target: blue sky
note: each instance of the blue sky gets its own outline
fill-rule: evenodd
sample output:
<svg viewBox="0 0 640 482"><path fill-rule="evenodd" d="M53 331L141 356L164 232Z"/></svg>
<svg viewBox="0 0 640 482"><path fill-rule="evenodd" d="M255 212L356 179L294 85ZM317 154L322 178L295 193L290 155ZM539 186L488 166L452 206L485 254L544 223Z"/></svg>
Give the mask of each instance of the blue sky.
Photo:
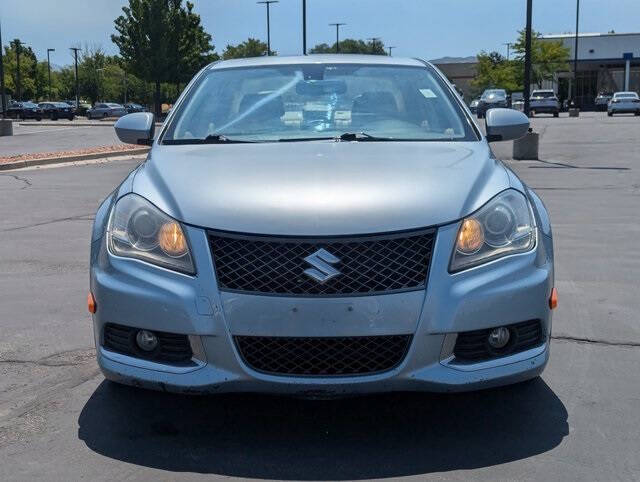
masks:
<svg viewBox="0 0 640 482"><path fill-rule="evenodd" d="M398 56L414 56L429 59L445 56L469 56L483 49L507 52L503 42L512 41L525 22L526 0L308 0L308 45L334 41L336 31L327 25L332 22L347 22L341 31L341 38L351 37L356 38L381 37L386 45L398 46L393 53ZM4 44L17 37L35 50L38 58L46 58L46 48L56 48L51 60L53 64L64 65L72 62L68 47L80 44L100 45L109 53L118 53L109 38L113 30L113 19L118 16L127 0L0 0L0 19ZM221 52L226 44L239 42L250 36L266 39L265 7L256 5L255 0L192 0L207 31L212 34L217 51ZM640 30L640 0L581 0L581 31L588 32L631 32ZM281 0L271 8L271 28L272 48L282 54L301 54L301 0ZM534 7L533 20L534 28L543 33L573 32L575 27L575 0L533 0Z"/></svg>

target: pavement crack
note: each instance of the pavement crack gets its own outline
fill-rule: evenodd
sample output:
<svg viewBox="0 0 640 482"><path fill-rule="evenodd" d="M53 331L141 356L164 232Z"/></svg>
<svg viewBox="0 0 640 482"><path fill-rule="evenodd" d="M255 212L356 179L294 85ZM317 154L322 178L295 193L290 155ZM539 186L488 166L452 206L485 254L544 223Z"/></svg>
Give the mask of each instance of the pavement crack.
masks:
<svg viewBox="0 0 640 482"><path fill-rule="evenodd" d="M0 176L9 177L10 177L25 184L19 189L22 190L26 189L31 186L32 186L31 182L29 179L25 178L12 174L0 174Z"/></svg>
<svg viewBox="0 0 640 482"><path fill-rule="evenodd" d="M569 336L561 335L552 335L551 339L555 340L571 342L586 344L591 344L604 346L627 347L633 347L635 348L640 347L640 342L617 342L598 339L578 337Z"/></svg>
<svg viewBox="0 0 640 482"><path fill-rule="evenodd" d="M91 212L87 214L84 214L62 218L55 219L47 221L9 228L1 230L0 232L7 232L25 229L51 224L68 221L90 221L94 220L94 216Z"/></svg>

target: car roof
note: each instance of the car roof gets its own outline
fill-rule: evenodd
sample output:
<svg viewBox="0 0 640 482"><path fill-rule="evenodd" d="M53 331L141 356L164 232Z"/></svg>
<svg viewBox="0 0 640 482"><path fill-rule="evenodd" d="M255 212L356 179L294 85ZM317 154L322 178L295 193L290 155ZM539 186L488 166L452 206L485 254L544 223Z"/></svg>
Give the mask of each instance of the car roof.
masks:
<svg viewBox="0 0 640 482"><path fill-rule="evenodd" d="M249 58L225 60L208 65L208 69L219 69L237 67L245 67L279 65L304 64L337 64L341 63L348 64L365 64L384 65L407 66L424 67L424 62L418 59L398 57L392 57L384 55L331 54L313 54L304 56L266 56Z"/></svg>
<svg viewBox="0 0 640 482"><path fill-rule="evenodd" d="M556 92L552 89L535 89L531 92Z"/></svg>
<svg viewBox="0 0 640 482"><path fill-rule="evenodd" d="M620 91L615 93L614 96L621 95L633 95L637 96L638 95L637 92L631 91Z"/></svg>

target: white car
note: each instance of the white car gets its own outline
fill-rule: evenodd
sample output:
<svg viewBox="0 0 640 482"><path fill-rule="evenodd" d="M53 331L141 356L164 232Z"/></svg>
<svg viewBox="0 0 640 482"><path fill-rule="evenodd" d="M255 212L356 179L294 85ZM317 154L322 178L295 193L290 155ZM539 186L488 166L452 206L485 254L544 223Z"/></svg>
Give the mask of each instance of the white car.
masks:
<svg viewBox="0 0 640 482"><path fill-rule="evenodd" d="M637 92L616 92L608 105L607 113L610 118L613 114L624 113L633 113L637 116L640 116L640 99Z"/></svg>

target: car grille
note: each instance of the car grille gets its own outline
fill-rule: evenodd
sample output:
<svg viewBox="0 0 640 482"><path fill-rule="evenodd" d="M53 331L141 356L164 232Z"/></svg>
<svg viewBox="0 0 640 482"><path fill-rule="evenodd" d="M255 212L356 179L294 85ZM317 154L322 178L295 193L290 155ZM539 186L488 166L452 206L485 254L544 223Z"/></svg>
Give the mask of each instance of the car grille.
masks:
<svg viewBox="0 0 640 482"><path fill-rule="evenodd" d="M385 336L336 337L280 337L236 336L235 341L243 361L255 371L271 374L294 376L332 376L365 375L391 370L402 362L410 345L412 335L391 335Z"/></svg>
<svg viewBox="0 0 640 482"><path fill-rule="evenodd" d="M434 229L417 232L388 235L364 236L349 238L301 239L235 235L215 232L208 233L219 286L222 290L289 295L310 295L341 296L371 294L425 288L435 235ZM313 267L304 259L322 249L340 259L332 267L339 270L340 274L324 282L320 282L307 276L304 271Z"/></svg>
<svg viewBox="0 0 640 482"><path fill-rule="evenodd" d="M492 329L488 329L464 332L458 333L454 350L455 359L463 361L481 361L517 353L538 346L544 342L545 338L540 320L531 320L506 326L510 331L510 341L503 349L494 349L488 343L488 336Z"/></svg>
<svg viewBox="0 0 640 482"><path fill-rule="evenodd" d="M183 335L154 331L153 332L158 338L159 342L157 348L151 352L146 352L137 347L136 340L138 328L136 328L109 323L104 326L104 331L103 346L109 350L114 352L139 358L179 365L190 364L193 355L189 341L187 336Z"/></svg>

